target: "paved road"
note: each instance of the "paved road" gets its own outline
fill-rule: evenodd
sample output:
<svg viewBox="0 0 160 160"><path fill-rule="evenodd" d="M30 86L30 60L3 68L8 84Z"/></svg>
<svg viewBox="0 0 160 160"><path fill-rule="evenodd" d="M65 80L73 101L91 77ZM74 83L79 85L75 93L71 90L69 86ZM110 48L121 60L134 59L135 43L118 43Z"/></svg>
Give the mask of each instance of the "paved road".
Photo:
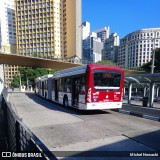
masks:
<svg viewBox="0 0 160 160"><path fill-rule="evenodd" d="M117 112L111 111L92 111L86 112L82 111L78 111L74 109L67 109L61 106L51 102L45 100L37 96L32 93L10 93L10 100L13 105L14 110L23 121L42 142L52 151L118 151L155 151L160 150L160 123L158 122L141 118L123 114ZM159 159L160 157L155 157L151 158L143 157L144 160L149 159ZM136 159L136 157L132 157L132 159ZM103 156L101 159L105 159ZM126 157L121 159L127 159Z"/></svg>

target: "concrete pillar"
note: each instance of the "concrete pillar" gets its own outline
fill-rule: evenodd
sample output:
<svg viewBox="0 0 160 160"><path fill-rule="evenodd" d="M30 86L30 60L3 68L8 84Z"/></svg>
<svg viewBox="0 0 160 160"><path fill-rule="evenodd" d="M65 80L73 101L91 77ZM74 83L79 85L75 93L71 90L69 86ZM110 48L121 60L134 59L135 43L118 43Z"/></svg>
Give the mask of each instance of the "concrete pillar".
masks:
<svg viewBox="0 0 160 160"><path fill-rule="evenodd" d="M150 94L149 103L149 107L153 107L154 93L155 83L151 82L150 85Z"/></svg>
<svg viewBox="0 0 160 160"><path fill-rule="evenodd" d="M131 99L132 87L132 83L129 83L128 86L128 104L131 104Z"/></svg>

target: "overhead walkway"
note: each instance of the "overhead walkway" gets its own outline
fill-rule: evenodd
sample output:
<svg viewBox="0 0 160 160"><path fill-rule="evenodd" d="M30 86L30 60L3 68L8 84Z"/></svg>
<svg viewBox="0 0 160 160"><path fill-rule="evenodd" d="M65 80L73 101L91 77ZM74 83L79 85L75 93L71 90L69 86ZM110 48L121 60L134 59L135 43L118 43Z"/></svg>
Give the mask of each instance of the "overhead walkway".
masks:
<svg viewBox="0 0 160 160"><path fill-rule="evenodd" d="M25 56L16 54L5 54L0 52L0 64L16 65L20 66L31 67L37 67L46 68L50 68L58 70L62 70L68 68L79 66L81 65L79 64L69 63L61 61L55 60L46 59L42 58L33 57L29 56Z"/></svg>
<svg viewBox="0 0 160 160"><path fill-rule="evenodd" d="M160 106L159 92L160 84L160 74L158 73L154 73L156 74L142 74L126 75L125 77L125 81L124 96L125 94L126 88L128 89L127 94L128 100L128 104L131 104L131 102L133 98L133 96L137 98L138 100L137 94L137 90L138 88L142 90L141 91L143 91L143 93L141 92L141 94L139 96L139 100L146 101L148 100L148 107L153 107L153 103L156 103L157 107ZM133 93L132 88L136 89L135 90ZM135 94L135 95L132 94L136 93Z"/></svg>
<svg viewBox="0 0 160 160"><path fill-rule="evenodd" d="M6 54L2 52L0 52L0 64L16 65L20 66L29 67L35 67L48 68L52 69L61 70L78 66L81 66L82 64L71 63L63 61L57 60L47 59L35 57L21 55L15 54ZM124 69L126 75L133 74L141 74L145 72L133 69ZM89 63L88 61L84 61L85 64Z"/></svg>

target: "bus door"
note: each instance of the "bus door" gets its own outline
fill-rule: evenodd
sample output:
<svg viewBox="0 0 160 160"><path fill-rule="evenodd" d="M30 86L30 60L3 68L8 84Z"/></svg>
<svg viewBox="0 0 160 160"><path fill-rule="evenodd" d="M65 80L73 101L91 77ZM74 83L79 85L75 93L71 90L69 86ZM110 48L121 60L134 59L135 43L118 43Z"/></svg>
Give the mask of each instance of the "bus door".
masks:
<svg viewBox="0 0 160 160"><path fill-rule="evenodd" d="M80 77L74 77L72 80L72 106L78 107L79 97L80 83L80 78L82 77L78 76Z"/></svg>
<svg viewBox="0 0 160 160"><path fill-rule="evenodd" d="M55 101L58 101L58 80L55 80Z"/></svg>
<svg viewBox="0 0 160 160"><path fill-rule="evenodd" d="M44 81L42 81L42 95L44 98Z"/></svg>

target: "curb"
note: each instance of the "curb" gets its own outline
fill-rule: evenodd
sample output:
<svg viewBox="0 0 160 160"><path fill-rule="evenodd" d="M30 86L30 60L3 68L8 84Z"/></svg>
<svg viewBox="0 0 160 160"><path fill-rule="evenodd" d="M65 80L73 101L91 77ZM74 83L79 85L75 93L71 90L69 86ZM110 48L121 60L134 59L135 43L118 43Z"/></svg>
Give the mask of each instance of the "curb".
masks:
<svg viewBox="0 0 160 160"><path fill-rule="evenodd" d="M160 117L157 117L149 115L143 115L143 118L150 119L150 120L159 121L160 123Z"/></svg>
<svg viewBox="0 0 160 160"><path fill-rule="evenodd" d="M158 117L150 115L139 113L127 110L121 109L118 110L117 108L116 110L112 110L114 111L125 114L139 117L147 119L156 121L160 122L160 117Z"/></svg>
<svg viewBox="0 0 160 160"><path fill-rule="evenodd" d="M124 110L123 109L118 111L121 113L122 113L130 115L130 111Z"/></svg>

